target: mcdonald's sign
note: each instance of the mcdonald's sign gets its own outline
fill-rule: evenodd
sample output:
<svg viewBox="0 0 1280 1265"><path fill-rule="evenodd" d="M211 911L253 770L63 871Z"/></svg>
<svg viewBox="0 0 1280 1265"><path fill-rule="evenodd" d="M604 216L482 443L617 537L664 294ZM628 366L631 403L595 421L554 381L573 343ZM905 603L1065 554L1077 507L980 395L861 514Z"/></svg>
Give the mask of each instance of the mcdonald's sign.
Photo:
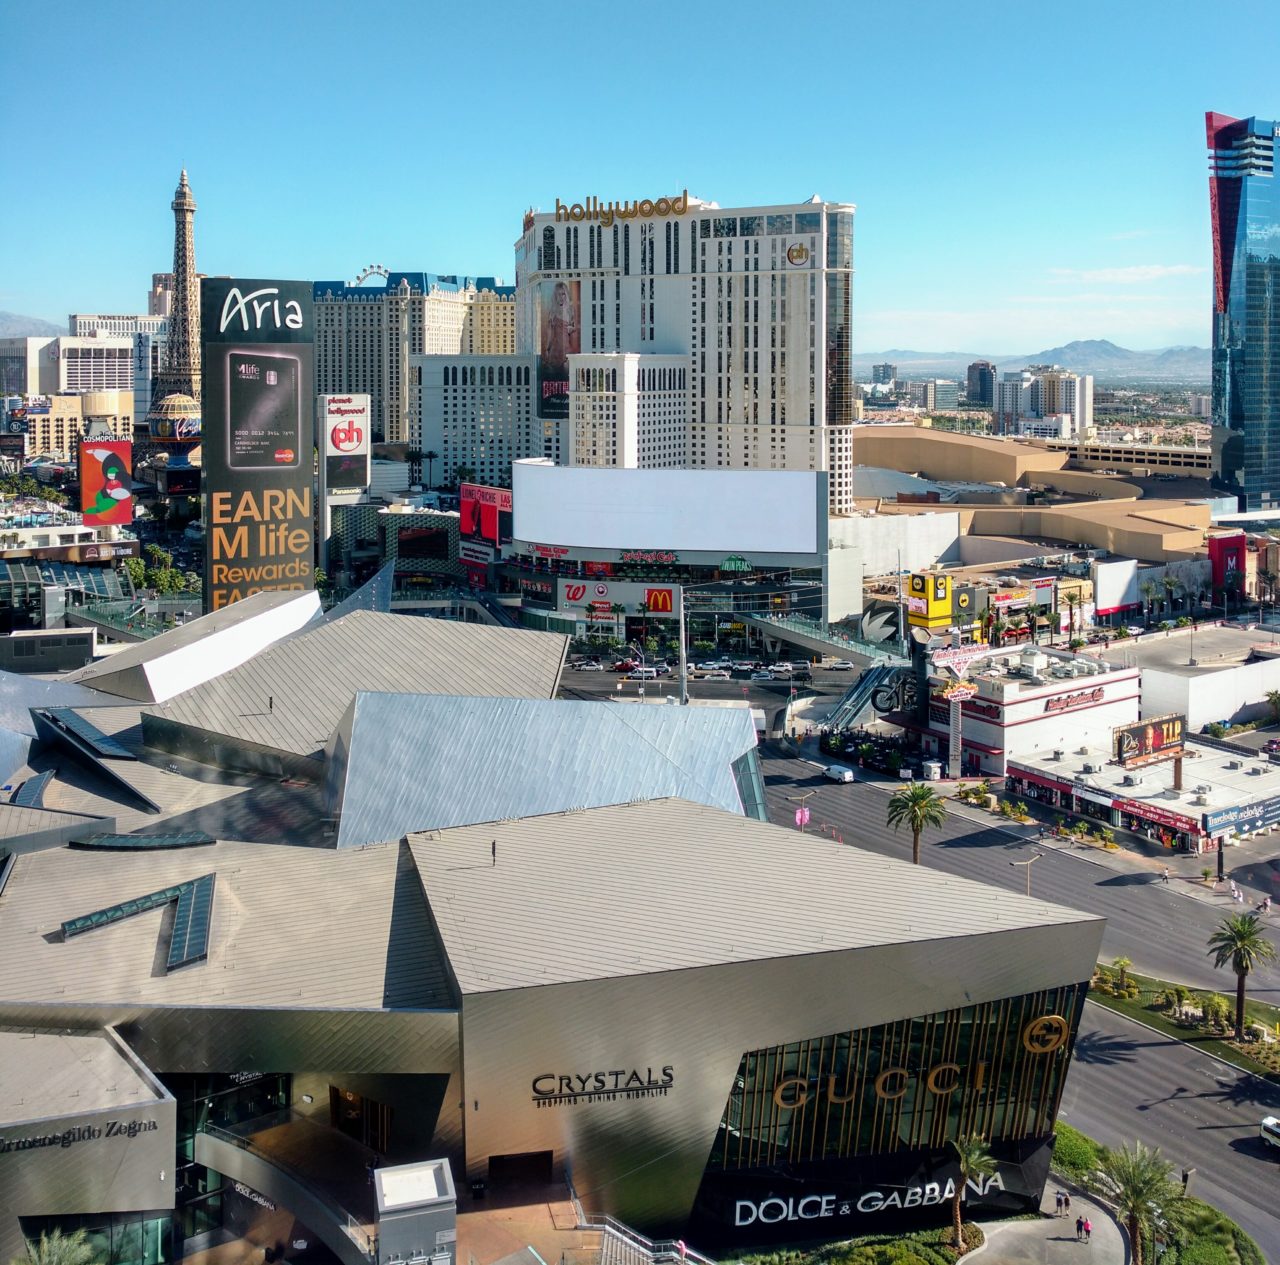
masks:
<svg viewBox="0 0 1280 1265"><path fill-rule="evenodd" d="M674 606L673 599L673 590L669 588L650 589L645 589L645 604L649 613L673 613Z"/></svg>

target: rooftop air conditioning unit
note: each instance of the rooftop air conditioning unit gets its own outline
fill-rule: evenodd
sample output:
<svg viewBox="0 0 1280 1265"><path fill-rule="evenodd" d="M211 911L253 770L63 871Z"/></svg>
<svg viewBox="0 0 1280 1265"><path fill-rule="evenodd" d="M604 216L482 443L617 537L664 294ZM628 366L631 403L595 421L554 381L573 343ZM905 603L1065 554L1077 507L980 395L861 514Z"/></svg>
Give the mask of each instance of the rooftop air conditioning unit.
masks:
<svg viewBox="0 0 1280 1265"><path fill-rule="evenodd" d="M1089 753L1089 747L1085 746L1076 749L1076 754L1085 755Z"/></svg>
<svg viewBox="0 0 1280 1265"><path fill-rule="evenodd" d="M1062 749L1053 749L1052 758L1056 761L1061 761L1064 757L1064 753Z"/></svg>
<svg viewBox="0 0 1280 1265"><path fill-rule="evenodd" d="M1242 762L1238 759L1232 759L1227 761L1226 768L1230 770L1238 770L1242 768Z"/></svg>
<svg viewBox="0 0 1280 1265"><path fill-rule="evenodd" d="M1197 796L1204 796L1208 794L1210 790L1210 786L1201 784L1194 787L1194 791Z"/></svg>
<svg viewBox="0 0 1280 1265"><path fill-rule="evenodd" d="M1095 766L1091 763L1085 763L1082 768L1082 772L1086 774L1091 774L1095 772Z"/></svg>
<svg viewBox="0 0 1280 1265"><path fill-rule="evenodd" d="M1204 806L1208 804L1208 800L1206 794L1197 794L1192 801L1196 806Z"/></svg>
<svg viewBox="0 0 1280 1265"><path fill-rule="evenodd" d="M1121 782L1124 786L1133 787L1139 785L1141 780L1138 776L1132 773L1125 773Z"/></svg>
<svg viewBox="0 0 1280 1265"><path fill-rule="evenodd" d="M1261 766L1251 766L1248 771L1249 775L1256 776L1262 775L1266 770Z"/></svg>

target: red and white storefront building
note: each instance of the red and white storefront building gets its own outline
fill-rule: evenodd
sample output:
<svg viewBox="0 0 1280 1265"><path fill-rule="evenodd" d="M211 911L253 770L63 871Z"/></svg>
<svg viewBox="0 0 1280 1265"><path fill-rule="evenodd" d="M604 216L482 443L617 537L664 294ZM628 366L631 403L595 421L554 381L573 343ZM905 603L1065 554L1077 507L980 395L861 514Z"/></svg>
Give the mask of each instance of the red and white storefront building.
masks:
<svg viewBox="0 0 1280 1265"><path fill-rule="evenodd" d="M975 662L959 664L966 680L977 688L977 695L960 703L962 776L1004 777L1009 761L1034 752L1106 744L1114 728L1138 720L1140 703L1140 670L1135 667L1112 667L1092 657L1026 646L1012 653L988 652ZM919 731L925 758L946 762L950 744L950 703L942 696L952 673L943 671L931 679L927 726L906 725ZM948 651L933 655L935 667L942 668Z"/></svg>

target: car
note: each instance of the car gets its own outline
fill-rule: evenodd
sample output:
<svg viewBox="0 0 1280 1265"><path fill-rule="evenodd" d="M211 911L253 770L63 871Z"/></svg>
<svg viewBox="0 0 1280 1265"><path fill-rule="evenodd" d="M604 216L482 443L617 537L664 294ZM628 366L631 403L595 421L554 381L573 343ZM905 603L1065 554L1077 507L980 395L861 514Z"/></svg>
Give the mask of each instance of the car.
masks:
<svg viewBox="0 0 1280 1265"><path fill-rule="evenodd" d="M853 770L846 766L826 766L823 771L823 776L829 780L841 783L851 783L855 781Z"/></svg>
<svg viewBox="0 0 1280 1265"><path fill-rule="evenodd" d="M753 671L750 676L750 681L770 681L774 679L769 671Z"/></svg>
<svg viewBox="0 0 1280 1265"><path fill-rule="evenodd" d="M837 660L830 665L830 669L834 671L853 671L855 666L851 661L843 660Z"/></svg>
<svg viewBox="0 0 1280 1265"><path fill-rule="evenodd" d="M672 666L665 663L654 664L654 672L659 676L669 676L673 674Z"/></svg>
<svg viewBox="0 0 1280 1265"><path fill-rule="evenodd" d="M798 682L805 681L812 682L813 678L812 672L807 665L799 668L794 669L791 675L792 680Z"/></svg>
<svg viewBox="0 0 1280 1265"><path fill-rule="evenodd" d="M768 672L769 680L791 682L794 680L793 675L789 669L774 668Z"/></svg>
<svg viewBox="0 0 1280 1265"><path fill-rule="evenodd" d="M597 662L582 662L574 665L572 670L582 672L599 672L604 670L602 665Z"/></svg>
<svg viewBox="0 0 1280 1265"><path fill-rule="evenodd" d="M634 660L626 659L614 663L610 671L621 673L628 673L634 670L638 665Z"/></svg>
<svg viewBox="0 0 1280 1265"><path fill-rule="evenodd" d="M1146 631L1144 627L1136 625L1131 625L1126 627L1126 632L1131 636L1135 637L1144 635Z"/></svg>
<svg viewBox="0 0 1280 1265"><path fill-rule="evenodd" d="M1270 739L1262 747L1263 752L1267 753L1271 753L1280 751L1280 739Z"/></svg>
<svg viewBox="0 0 1280 1265"><path fill-rule="evenodd" d="M731 670L743 672L757 671L761 665L754 661L738 661L731 664L723 662L720 666L731 668Z"/></svg>
<svg viewBox="0 0 1280 1265"><path fill-rule="evenodd" d="M705 672L720 670L723 666L717 661L707 661L696 664L697 670Z"/></svg>
<svg viewBox="0 0 1280 1265"><path fill-rule="evenodd" d="M708 681L730 681L732 678L730 672L724 669L715 668L704 671L702 679Z"/></svg>
<svg viewBox="0 0 1280 1265"><path fill-rule="evenodd" d="M655 680L658 675L657 670L651 667L642 667L636 666L628 675L628 679L633 680Z"/></svg>

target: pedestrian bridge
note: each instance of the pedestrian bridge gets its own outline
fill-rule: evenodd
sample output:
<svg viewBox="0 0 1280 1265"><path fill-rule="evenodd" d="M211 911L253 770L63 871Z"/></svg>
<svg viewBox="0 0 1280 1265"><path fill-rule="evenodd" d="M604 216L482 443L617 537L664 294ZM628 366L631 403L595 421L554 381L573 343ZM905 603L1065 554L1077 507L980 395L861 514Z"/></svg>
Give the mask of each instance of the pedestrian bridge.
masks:
<svg viewBox="0 0 1280 1265"><path fill-rule="evenodd" d="M846 635L829 625L797 615L742 614L735 617L764 634L766 639L783 642L819 656L836 656L850 661L860 668L875 666L905 666L908 660L893 650Z"/></svg>

